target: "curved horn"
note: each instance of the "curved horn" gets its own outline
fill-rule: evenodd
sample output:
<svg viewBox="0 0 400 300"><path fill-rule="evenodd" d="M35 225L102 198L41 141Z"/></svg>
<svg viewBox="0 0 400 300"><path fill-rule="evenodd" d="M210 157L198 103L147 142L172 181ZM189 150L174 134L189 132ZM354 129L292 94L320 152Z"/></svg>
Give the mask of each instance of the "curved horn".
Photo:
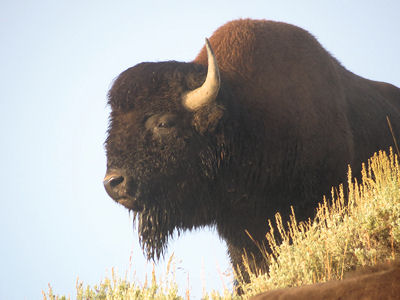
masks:
<svg viewBox="0 0 400 300"><path fill-rule="evenodd" d="M183 98L183 103L186 108L193 111L196 110L202 106L212 102L216 99L219 90L220 84L220 77L218 65L215 56L211 47L208 39L206 39L206 45L208 60L208 69L206 78L204 83L198 88L187 93Z"/></svg>

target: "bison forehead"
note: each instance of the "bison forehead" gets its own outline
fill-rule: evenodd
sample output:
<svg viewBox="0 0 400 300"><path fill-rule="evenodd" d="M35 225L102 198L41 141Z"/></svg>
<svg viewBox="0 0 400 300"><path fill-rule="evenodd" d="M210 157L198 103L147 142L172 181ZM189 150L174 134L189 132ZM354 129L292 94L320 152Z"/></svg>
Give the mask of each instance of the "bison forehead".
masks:
<svg viewBox="0 0 400 300"><path fill-rule="evenodd" d="M191 90L201 85L206 74L206 69L204 66L192 63L186 63L171 61L170 62L148 63L142 63L130 68L123 72L118 76L109 92L109 104L113 110L119 110L126 111L132 109L141 104L147 105L148 101L154 99L169 100L180 104L182 93L186 91Z"/></svg>

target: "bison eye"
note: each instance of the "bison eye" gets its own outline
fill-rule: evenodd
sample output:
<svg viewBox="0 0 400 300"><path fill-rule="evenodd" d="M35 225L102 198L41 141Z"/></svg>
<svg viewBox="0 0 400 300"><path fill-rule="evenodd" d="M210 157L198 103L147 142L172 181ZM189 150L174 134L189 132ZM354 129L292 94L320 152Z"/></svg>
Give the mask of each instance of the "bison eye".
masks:
<svg viewBox="0 0 400 300"><path fill-rule="evenodd" d="M165 122L160 122L157 127L160 128L169 128L174 126L175 124L175 122L169 121L171 122L163 121Z"/></svg>
<svg viewBox="0 0 400 300"><path fill-rule="evenodd" d="M177 120L175 115L170 113L165 113L167 114L156 114L151 116L145 120L145 125L146 129L151 130L155 130L168 129L173 127L177 125Z"/></svg>

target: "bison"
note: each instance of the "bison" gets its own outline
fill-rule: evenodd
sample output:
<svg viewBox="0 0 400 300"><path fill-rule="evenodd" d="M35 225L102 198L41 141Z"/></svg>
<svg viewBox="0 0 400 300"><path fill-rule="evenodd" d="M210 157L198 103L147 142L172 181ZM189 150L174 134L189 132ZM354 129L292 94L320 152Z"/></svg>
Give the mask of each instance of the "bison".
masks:
<svg viewBox="0 0 400 300"><path fill-rule="evenodd" d="M400 264L397 262L384 264L356 272L345 279L341 281L333 281L311 285L307 285L295 288L279 289L263 293L249 299L252 300L274 300L278 299L283 300L318 300L322 299L327 300L356 300L363 299L376 300L380 299L391 300L395 300L400 298Z"/></svg>
<svg viewBox="0 0 400 300"><path fill-rule="evenodd" d="M122 72L113 83L108 96L108 103L111 108L108 133L105 145L107 156L107 171L104 181L105 188L111 198L134 213L143 250L149 259L157 259L164 253L168 240L174 232L209 226L215 226L221 238L226 241L231 262L235 266L241 266L243 249L259 268L263 265L263 257L253 240L263 243L267 229L267 219L271 219L278 210L284 217L288 217L292 205L298 218L303 219L313 216L316 205L331 188L345 179L348 165L352 165L357 173L362 162L367 160L375 151L391 146L393 139L385 118L390 118L395 133L400 129L400 89L390 84L365 79L350 72L325 50L313 36L301 28L281 22L243 19L227 23L217 30L192 62L143 62Z"/></svg>

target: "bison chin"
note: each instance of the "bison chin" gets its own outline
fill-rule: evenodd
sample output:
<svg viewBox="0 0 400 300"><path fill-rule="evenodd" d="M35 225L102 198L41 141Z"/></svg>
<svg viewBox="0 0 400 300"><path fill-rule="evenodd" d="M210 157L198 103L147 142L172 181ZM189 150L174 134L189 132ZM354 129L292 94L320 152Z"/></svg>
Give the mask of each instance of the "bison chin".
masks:
<svg viewBox="0 0 400 300"><path fill-rule="evenodd" d="M134 223L137 222L138 228L139 241L144 253L148 259L157 260L163 256L167 247L169 238L176 232L179 236L180 232L215 224L215 216L209 212L211 205L202 206L196 204L201 203L198 198L185 198L192 201L184 201L179 197L173 201L170 197L168 201L160 201L155 200L157 204L149 202L143 205L143 209L139 212L134 210ZM208 210L208 215L205 214Z"/></svg>
<svg viewBox="0 0 400 300"><path fill-rule="evenodd" d="M170 227L166 225L168 222L166 214L162 214L158 212L145 210L138 214L138 227L139 241L142 248L148 260L158 260L162 256L163 256L167 245L169 236L171 236L173 232Z"/></svg>
<svg viewBox="0 0 400 300"><path fill-rule="evenodd" d="M164 256L167 246L169 237L171 237L176 229L178 235L182 230L187 229L180 225L174 224L169 217L166 210L147 209L145 208L141 213L135 212L134 215L134 222L137 221L138 227L139 241L143 251L148 260L157 260Z"/></svg>

